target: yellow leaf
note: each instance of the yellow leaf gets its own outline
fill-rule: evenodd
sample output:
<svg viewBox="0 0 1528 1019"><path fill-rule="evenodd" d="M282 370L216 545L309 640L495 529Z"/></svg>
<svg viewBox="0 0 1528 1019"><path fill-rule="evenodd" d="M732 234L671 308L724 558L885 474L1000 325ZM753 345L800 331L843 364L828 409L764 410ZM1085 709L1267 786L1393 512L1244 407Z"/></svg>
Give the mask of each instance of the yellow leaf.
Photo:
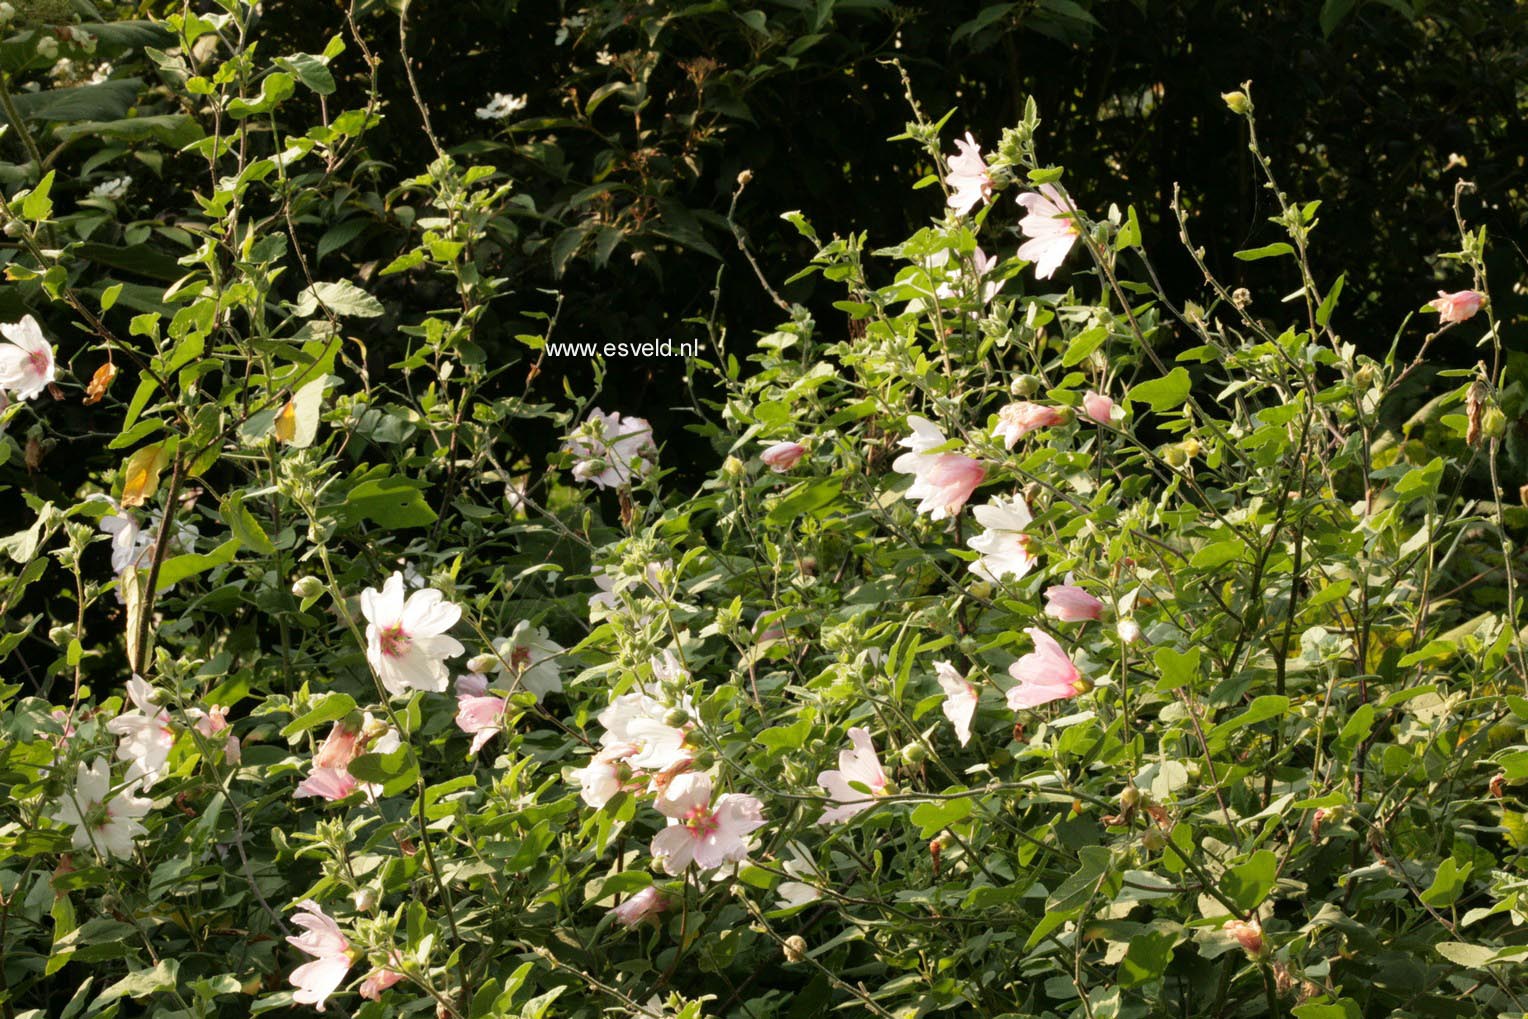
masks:
<svg viewBox="0 0 1528 1019"><path fill-rule="evenodd" d="M297 420L295 402L289 400L275 418L274 427L274 433L279 441L291 443L296 434Z"/></svg>
<svg viewBox="0 0 1528 1019"><path fill-rule="evenodd" d="M123 491L120 503L125 506L140 506L157 491L159 476L167 460L163 444L158 443L135 451L125 465Z"/></svg>

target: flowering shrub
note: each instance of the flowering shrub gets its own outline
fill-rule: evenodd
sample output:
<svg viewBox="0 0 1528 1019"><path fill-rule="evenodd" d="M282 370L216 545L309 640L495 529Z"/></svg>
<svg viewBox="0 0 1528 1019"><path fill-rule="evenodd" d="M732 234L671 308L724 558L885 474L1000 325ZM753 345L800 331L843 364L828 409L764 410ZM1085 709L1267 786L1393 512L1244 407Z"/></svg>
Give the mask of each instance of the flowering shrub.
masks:
<svg viewBox="0 0 1528 1019"><path fill-rule="evenodd" d="M1191 236L1202 213L1185 197L1170 228L1204 276L1192 295L1159 287L1138 213L1046 163L1036 104L999 139L949 142L916 108L905 138L925 160L928 225L897 245L818 235L807 216L788 212L850 324L821 324L802 306L747 351L712 321L691 425L715 461L681 473L654 424L623 406L621 379L553 404L529 396L547 335L525 337L501 359L488 310L511 293L490 239L517 199L509 173L441 150L371 209L410 238L403 254L331 275L324 203L347 200L380 104L330 109L333 65L363 36L276 58L245 45L249 11L233 6L117 33L124 56L158 68L164 110L96 125L95 167L172 142L193 211L158 233L182 252L156 283L111 190L45 170L42 146L79 122L7 111L33 159L1 205L19 311L0 350L5 450L33 522L3 541L0 713L0 1008L9 1016L285 1014L492 1016L1129 1015L1521 1013L1520 852L1528 832L1515 787L1528 778L1516 555L1498 455L1521 401L1464 191L1454 196L1462 247L1441 259L1441 296L1400 326L1388 357L1368 358L1340 335L1345 277L1318 281L1310 265L1320 203L1287 196L1257 140L1249 92L1227 94L1278 215L1240 260L1278 260L1290 294L1226 289ZM115 465L72 490L30 480L45 446L104 435ZM1426 355L1439 342L1479 345L1477 369L1433 374ZM385 299L392 277L443 296L418 317ZM508 118L518 100L499 93L480 112Z"/></svg>

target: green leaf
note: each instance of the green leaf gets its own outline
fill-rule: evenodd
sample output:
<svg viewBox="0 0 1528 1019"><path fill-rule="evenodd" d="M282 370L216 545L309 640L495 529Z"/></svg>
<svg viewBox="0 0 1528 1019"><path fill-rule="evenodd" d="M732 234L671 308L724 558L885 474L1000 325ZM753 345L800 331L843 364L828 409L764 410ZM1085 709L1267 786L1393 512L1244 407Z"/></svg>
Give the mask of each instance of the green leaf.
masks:
<svg viewBox="0 0 1528 1019"><path fill-rule="evenodd" d="M1356 6L1358 0L1325 0L1319 15L1319 24L1324 37L1329 37Z"/></svg>
<svg viewBox="0 0 1528 1019"><path fill-rule="evenodd" d="M1181 366L1175 368L1164 378L1146 381L1131 387L1126 396L1126 403L1144 402L1148 404L1153 411L1162 412L1181 405L1188 397L1191 387L1191 378L1187 370Z"/></svg>
<svg viewBox="0 0 1528 1019"><path fill-rule="evenodd" d="M1178 935L1172 931L1152 930L1131 938L1125 957L1121 962L1118 970L1120 986L1126 988L1135 987L1160 978L1165 972L1172 960Z"/></svg>
<svg viewBox="0 0 1528 1019"><path fill-rule="evenodd" d="M1073 337L1062 357L1062 366L1071 367L1083 361L1099 347L1108 338L1108 330L1102 326L1095 326Z"/></svg>
<svg viewBox="0 0 1528 1019"><path fill-rule="evenodd" d="M1343 726L1335 743L1334 751L1343 761L1350 761L1356 752L1357 747L1369 734L1373 727L1375 712L1373 705L1365 703L1358 708Z"/></svg>
<svg viewBox="0 0 1528 1019"><path fill-rule="evenodd" d="M123 997L138 999L154 994L171 990L176 987L179 962L175 959L167 958L161 960L155 967L131 973L106 989L92 1005L97 1008Z"/></svg>
<svg viewBox="0 0 1528 1019"><path fill-rule="evenodd" d="M23 120L56 122L85 120L112 121L124 118L136 101L143 82L140 78L122 78L98 83L42 91L37 93L17 92L14 96L15 107ZM1 112L0 119L6 119Z"/></svg>
<svg viewBox="0 0 1528 1019"><path fill-rule="evenodd" d="M1288 712L1290 704L1290 697L1279 695L1265 695L1256 697L1245 712L1215 726L1209 734L1212 740L1221 738L1233 731L1274 718L1280 717Z"/></svg>
<svg viewBox="0 0 1528 1019"><path fill-rule="evenodd" d="M1440 942L1434 946L1438 953L1457 965L1475 969L1483 969L1494 960L1497 953L1494 948L1457 942Z"/></svg>
<svg viewBox="0 0 1528 1019"><path fill-rule="evenodd" d="M1259 850L1247 861L1229 869L1221 879L1221 889L1224 895L1244 911L1254 910L1263 902L1275 884L1278 860L1276 854L1268 850Z"/></svg>
<svg viewBox="0 0 1528 1019"><path fill-rule="evenodd" d="M243 505L243 492L236 491L229 494L223 501L221 508L221 515L233 534L244 546L262 555L270 556L276 554L276 548L248 508Z"/></svg>
<svg viewBox="0 0 1528 1019"><path fill-rule="evenodd" d="M1446 859L1440 864L1430 887L1421 893L1420 898L1425 904L1437 907L1449 906L1455 902L1463 892L1470 874L1473 869L1473 864L1467 863L1461 866L1451 857Z"/></svg>
<svg viewBox="0 0 1528 1019"><path fill-rule="evenodd" d="M1239 558L1247 548L1238 537L1212 543L1197 550L1190 560L1190 565L1197 569L1214 569Z"/></svg>
<svg viewBox="0 0 1528 1019"><path fill-rule="evenodd" d="M356 708L356 704L351 696L342 692L335 691L327 694L319 705L293 720L281 730L281 735L289 740L292 736L328 722L334 721L346 716Z"/></svg>
<svg viewBox="0 0 1528 1019"><path fill-rule="evenodd" d="M156 586L156 593L161 593L174 584L193 576L233 561L240 544L237 539L230 539L222 544L210 554L189 554L171 557L164 561L161 567Z"/></svg>
<svg viewBox="0 0 1528 1019"><path fill-rule="evenodd" d="M1135 207L1132 205L1128 207L1126 223L1121 227L1116 237L1114 247L1116 251L1122 251L1128 248L1140 246L1142 235Z"/></svg>
<svg viewBox="0 0 1528 1019"><path fill-rule="evenodd" d="M49 195L55 176L55 171L50 170L26 196L21 203L21 211L23 218L32 221L39 221L48 219L52 215L53 205Z"/></svg>
<svg viewBox="0 0 1528 1019"><path fill-rule="evenodd" d="M1318 325L1324 327L1328 324L1343 288L1345 277L1345 273L1338 276L1317 310L1315 318Z"/></svg>
<svg viewBox="0 0 1528 1019"><path fill-rule="evenodd" d="M1414 467L1396 482L1393 489L1395 495L1408 499L1418 495L1435 493L1444 470L1444 460L1440 457L1436 457L1427 464L1419 467Z"/></svg>
<svg viewBox="0 0 1528 1019"><path fill-rule="evenodd" d="M1161 677L1156 687L1156 692L1168 692L1188 684L1198 677L1201 660L1201 651L1197 648L1192 648L1185 652L1179 652L1174 649L1164 647L1155 652L1153 659Z"/></svg>
<svg viewBox="0 0 1528 1019"><path fill-rule="evenodd" d="M1288 242L1277 242L1259 248L1242 250L1234 253L1235 258L1245 261L1253 261L1265 258L1294 254L1295 249Z"/></svg>
<svg viewBox="0 0 1528 1019"><path fill-rule="evenodd" d="M911 813L910 818L913 823L921 826L922 833L921 837L925 839L931 838L946 828L963 820L973 812L974 806L970 797L958 797L956 798L919 804Z"/></svg>
<svg viewBox="0 0 1528 1019"><path fill-rule="evenodd" d="M328 378L321 377L305 385L293 395L292 404L295 426L288 444L295 449L304 449L311 446L316 436L322 409L322 403Z"/></svg>
<svg viewBox="0 0 1528 1019"><path fill-rule="evenodd" d="M426 526L436 520L436 514L426 502L421 490L425 487L426 482L394 477L386 477L361 483L349 492L345 501L346 509L356 518L370 520L388 529Z"/></svg>
<svg viewBox="0 0 1528 1019"><path fill-rule="evenodd" d="M301 82L317 94L328 95L334 92L336 87L334 78L323 58L309 54L295 54L285 57L275 58L275 64L290 72Z"/></svg>
<svg viewBox="0 0 1528 1019"><path fill-rule="evenodd" d="M301 317L311 317L321 306L334 315L367 318L380 317L385 310L377 298L348 281L317 282L299 293L295 308L296 314Z"/></svg>
<svg viewBox="0 0 1528 1019"><path fill-rule="evenodd" d="M770 526L783 526L809 513L820 516L815 512L832 504L841 492L843 482L841 478L830 478L818 481L801 483L767 512L766 521Z"/></svg>

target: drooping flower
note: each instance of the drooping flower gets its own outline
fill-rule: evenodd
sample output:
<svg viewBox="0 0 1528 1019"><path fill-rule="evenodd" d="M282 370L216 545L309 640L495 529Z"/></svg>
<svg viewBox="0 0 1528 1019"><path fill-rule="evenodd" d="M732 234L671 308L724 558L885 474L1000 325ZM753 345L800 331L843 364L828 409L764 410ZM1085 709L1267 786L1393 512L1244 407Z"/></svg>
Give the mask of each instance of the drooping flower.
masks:
<svg viewBox="0 0 1528 1019"><path fill-rule="evenodd" d="M1456 323L1466 321L1477 313L1482 305L1483 295L1473 290L1464 290L1451 293L1440 290L1438 298L1428 303L1427 307L1436 310L1440 316L1440 324Z"/></svg>
<svg viewBox="0 0 1528 1019"><path fill-rule="evenodd" d="M394 571L380 591L368 588L361 594L361 609L367 621L367 658L390 695L399 696L413 689L442 693L447 687L450 678L444 660L464 653L464 647L446 632L461 618L461 608L446 601L440 591L430 588L412 592L405 602L403 573Z"/></svg>
<svg viewBox="0 0 1528 1019"><path fill-rule="evenodd" d="M601 489L629 485L634 478L646 475L656 460L657 450L649 421L639 417L623 417L618 413L605 413L595 407L586 420L565 439L563 449L577 458L572 472L575 480L590 482Z"/></svg>
<svg viewBox="0 0 1528 1019"><path fill-rule="evenodd" d="M1025 531L1033 519L1030 510L1021 496L1009 498L998 497L973 509L973 517L984 530L967 541L968 546L980 554L980 558L968 564L968 569L982 579L996 583L1009 576L1016 581L1030 573L1037 559L1029 550L1030 537Z"/></svg>
<svg viewBox="0 0 1528 1019"><path fill-rule="evenodd" d="M998 423L993 427L992 436L1004 439L1005 448L1011 450L1023 436L1038 428L1055 426L1065 423L1066 417L1064 413L1055 408L1031 402L1019 402L1006 405L998 412Z"/></svg>
<svg viewBox="0 0 1528 1019"><path fill-rule="evenodd" d="M911 451L898 457L893 464L894 472L913 475L914 482L904 494L904 498L921 500L917 508L919 513L928 513L931 520L937 521L956 515L985 477L985 468L978 460L955 453L928 453L947 441L939 427L919 416L913 415L907 420L914 432L898 443Z"/></svg>
<svg viewBox="0 0 1528 1019"><path fill-rule="evenodd" d="M640 890L609 911L625 927L633 927L647 919L656 917L669 907L670 903L658 888L650 885Z"/></svg>
<svg viewBox="0 0 1528 1019"><path fill-rule="evenodd" d="M818 776L818 783L838 805L827 809L819 819L818 824L840 823L847 820L873 805L876 797L885 795L889 780L879 760L867 730L853 726L847 733L853 747L840 752L838 769L821 772ZM864 788L856 790L855 784Z"/></svg>
<svg viewBox="0 0 1528 1019"><path fill-rule="evenodd" d="M774 443L761 453L761 460L775 473L785 473L792 469L806 451L805 446L798 442L792 441Z"/></svg>
<svg viewBox="0 0 1528 1019"><path fill-rule="evenodd" d="M503 717L508 705L507 698L502 696L480 695L462 695L458 687L458 709L455 719L457 725L465 733L472 734L474 738L469 751L469 755L477 755L485 744L502 730Z"/></svg>
<svg viewBox="0 0 1528 1019"><path fill-rule="evenodd" d="M1055 700L1072 698L1092 688L1054 638L1038 628L1030 628L1025 631L1035 643L1035 651L1020 658L1009 667L1009 674L1020 684L1007 691L1007 703L1014 710L1037 707Z"/></svg>
<svg viewBox="0 0 1528 1019"><path fill-rule="evenodd" d="M1247 921L1236 919L1229 920L1224 923L1222 929L1233 936L1248 954L1255 957L1261 954L1263 947L1263 933L1259 922L1255 918Z"/></svg>
<svg viewBox="0 0 1528 1019"><path fill-rule="evenodd" d="M647 781L628 761L639 749L634 743L613 743L602 748L585 767L574 771L570 777L580 785L580 798L592 808L601 809L621 792L641 790L647 786Z"/></svg>
<svg viewBox="0 0 1528 1019"><path fill-rule="evenodd" d="M1019 195L1017 200L1025 208L1027 215L1020 220L1019 226L1028 240L1017 250L1018 257L1034 263L1034 272L1037 279L1049 279L1068 254L1080 231L1072 215L1076 211L1070 200L1051 183L1040 185L1038 192L1029 192Z"/></svg>
<svg viewBox="0 0 1528 1019"><path fill-rule="evenodd" d="M1100 619L1103 609L1103 602L1072 583L1069 574L1066 584L1049 586L1043 594L1046 600L1045 613L1052 617L1065 622L1073 622Z"/></svg>
<svg viewBox="0 0 1528 1019"><path fill-rule="evenodd" d="M130 509L120 508L116 513L103 516L99 522L100 530L111 536L111 564L114 573L120 573L129 567L142 565L145 555L152 546L152 538L144 535L136 517Z"/></svg>
<svg viewBox="0 0 1528 1019"><path fill-rule="evenodd" d="M1111 424L1115 406L1112 399L1095 391L1089 390L1083 398L1083 406L1086 416L1097 423L1106 425Z"/></svg>
<svg viewBox="0 0 1528 1019"><path fill-rule="evenodd" d="M55 379L56 369L53 349L44 336L36 320L27 314L19 323L0 323L0 333L9 342L0 346L0 390L9 390L18 400L25 401L38 396Z"/></svg>
<svg viewBox="0 0 1528 1019"><path fill-rule="evenodd" d="M375 1001L381 999L381 992L391 987L404 979L403 973L388 967L379 967L373 969L363 981L358 990L361 998Z"/></svg>
<svg viewBox="0 0 1528 1019"><path fill-rule="evenodd" d="M350 762L362 753L362 729L348 725L346 720L341 720L334 723L319 750L314 756L313 764L315 768L346 768Z"/></svg>
<svg viewBox="0 0 1528 1019"><path fill-rule="evenodd" d="M132 855L135 838L148 832L139 820L153 807L150 799L135 796L136 783L130 784L116 795L111 795L110 767L106 760L98 759L89 765L82 762L78 765L73 791L66 793L51 815L58 822L75 826L71 839L74 849L84 851L94 846L106 856L127 858Z"/></svg>
<svg viewBox="0 0 1528 1019"><path fill-rule="evenodd" d="M226 716L226 708L220 705L213 705L206 711L194 707L187 710L187 714L194 720L193 728L201 735L208 738L231 728ZM224 743L224 761L231 765L238 765L241 761L242 753L241 744L237 736L229 731Z"/></svg>
<svg viewBox="0 0 1528 1019"><path fill-rule="evenodd" d="M175 741L175 732L170 723L168 711L153 703L155 689L135 674L126 683L128 698L134 706L107 723L108 730L121 737L116 753L117 758L129 763L125 778L129 783L136 782L146 791L166 773L168 758Z"/></svg>
<svg viewBox="0 0 1528 1019"><path fill-rule="evenodd" d="M502 120L518 112L526 107L528 101L526 96L516 96L500 93L494 93L491 99L484 107L478 108L475 112L476 119L487 120Z"/></svg>
<svg viewBox="0 0 1528 1019"><path fill-rule="evenodd" d="M345 767L316 767L310 773L297 787L293 794L294 798L319 797L331 802L341 800L354 792L359 783L348 771Z"/></svg>
<svg viewBox="0 0 1528 1019"><path fill-rule="evenodd" d="M300 1004L312 1004L320 1012L325 1010L325 1002L343 982L352 963L350 943L333 919L313 900L304 900L299 905L299 913L292 918L294 924L303 929L304 934L286 937L289 943L313 959L294 969L289 978L296 990L292 1000Z"/></svg>
<svg viewBox="0 0 1528 1019"><path fill-rule="evenodd" d="M711 870L725 863L743 860L749 850L746 836L764 824L761 803L751 795L731 793L723 794L712 803L711 779L703 773L687 772L673 777L656 799L655 807L669 819L667 827L652 839L651 852L669 875L681 875L692 863L702 870Z"/></svg>
<svg viewBox="0 0 1528 1019"><path fill-rule="evenodd" d="M960 745L967 746L971 735L971 723L980 697L974 686L948 661L935 661L935 676L946 697L941 707L943 713L954 726Z"/></svg>
<svg viewBox="0 0 1528 1019"><path fill-rule="evenodd" d="M952 192L948 200L948 206L961 216L968 215L977 202L989 202L993 191L991 175L978 144L971 133L967 132L964 139L956 139L954 143L958 152L948 160L949 172L944 180Z"/></svg>
<svg viewBox="0 0 1528 1019"><path fill-rule="evenodd" d="M485 673L490 689L504 692L529 691L540 701L548 694L563 691L560 657L566 649L550 639L546 628L534 627L528 620L520 620L507 638L500 638L494 642L495 655L490 656L490 666Z"/></svg>

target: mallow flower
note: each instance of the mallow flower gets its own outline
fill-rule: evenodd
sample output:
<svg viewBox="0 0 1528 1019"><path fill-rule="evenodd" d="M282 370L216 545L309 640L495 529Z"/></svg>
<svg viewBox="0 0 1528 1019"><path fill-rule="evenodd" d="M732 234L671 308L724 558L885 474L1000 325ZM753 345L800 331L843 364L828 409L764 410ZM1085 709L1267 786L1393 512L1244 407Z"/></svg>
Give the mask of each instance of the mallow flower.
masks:
<svg viewBox="0 0 1528 1019"><path fill-rule="evenodd" d="M39 395L55 379L56 367L53 349L44 336L36 320L29 314L16 323L0 323L0 333L9 342L0 345L0 390L8 390L20 401L29 400Z"/></svg>
<svg viewBox="0 0 1528 1019"><path fill-rule="evenodd" d="M939 521L956 515L985 477L985 468L978 460L955 453L929 453L947 441L941 430L927 419L914 415L907 419L914 432L898 443L911 451L896 458L892 466L894 472L913 475L913 483L904 494L904 498L920 500L917 512L929 514L931 520Z"/></svg>
<svg viewBox="0 0 1528 1019"><path fill-rule="evenodd" d="M405 600L403 574L395 571L380 590L368 589L361 594L361 609L369 624L366 631L368 660L390 695L400 696L412 689L443 693L450 680L444 660L464 653L464 647L446 632L460 620L461 608L446 601L440 591L431 588L415 591Z"/></svg>
<svg viewBox="0 0 1528 1019"><path fill-rule="evenodd" d="M945 696L941 708L944 715L954 726L960 745L967 746L971 735L971 723L980 697L974 686L948 661L936 661L934 665L936 678Z"/></svg>
<svg viewBox="0 0 1528 1019"><path fill-rule="evenodd" d="M773 444L764 450L760 459L775 473L786 473L799 461L806 451L805 445L791 440Z"/></svg>
<svg viewBox="0 0 1528 1019"><path fill-rule="evenodd" d="M982 579L995 583L1009 577L1016 581L1030 573L1037 559L1029 550L1030 537L1025 531L1033 518L1022 496L1009 498L998 497L973 509L973 517L984 530L968 540L967 545L981 557L967 565L968 569Z"/></svg>
<svg viewBox="0 0 1528 1019"><path fill-rule="evenodd" d="M948 206L961 216L966 216L977 203L990 201L993 190L991 175L978 144L971 133L967 132L964 139L955 139L957 154L948 159L949 172L944 180L952 192L948 200Z"/></svg>
<svg viewBox="0 0 1528 1019"><path fill-rule="evenodd" d="M656 917L669 907L669 901L657 887L650 885L638 891L621 903L611 909L610 912L618 922L627 927L633 927L647 919Z"/></svg>
<svg viewBox="0 0 1528 1019"><path fill-rule="evenodd" d="M115 796L111 794L110 766L106 760L99 759L88 765L82 762L78 765L74 789L66 794L51 815L58 822L75 826L71 839L73 848L82 851L94 846L107 857L131 858L135 837L148 833L140 821L153 805L149 799L135 796L136 783L130 784Z"/></svg>
<svg viewBox="0 0 1528 1019"><path fill-rule="evenodd" d="M1035 651L1020 658L1009 667L1009 673L1019 684L1007 691L1007 701L1011 709L1034 708L1056 700L1073 698L1091 688L1091 684L1085 679L1054 638L1038 628L1030 628L1025 631L1035 643Z"/></svg>
<svg viewBox="0 0 1528 1019"><path fill-rule="evenodd" d="M291 972L290 980L296 990L292 1000L300 1004L313 1004L320 1013L325 1010L324 1003L343 982L352 963L351 945L334 920L313 900L304 900L299 905L299 911L291 921L304 930L301 935L286 937L289 943L313 958Z"/></svg>
<svg viewBox="0 0 1528 1019"><path fill-rule="evenodd" d="M1065 622L1096 620L1100 618L1104 607L1101 601L1074 584L1069 574L1064 585L1052 585L1043 593L1046 600L1045 613L1052 617Z"/></svg>
<svg viewBox="0 0 1528 1019"><path fill-rule="evenodd" d="M1083 408L1086 416L1098 424L1111 425L1115 406L1112 398L1089 389L1083 398Z"/></svg>
<svg viewBox="0 0 1528 1019"><path fill-rule="evenodd" d="M1440 290L1438 297L1426 306L1435 310L1440 314L1440 324L1456 323L1466 321L1477 313L1482 305L1483 295L1473 290L1464 290L1451 293Z"/></svg>
<svg viewBox="0 0 1528 1019"><path fill-rule="evenodd" d="M819 819L818 824L840 823L847 820L873 805L877 797L885 795L889 781L876 753L868 731L859 727L851 727L847 733L853 747L840 752L838 769L820 772L817 782L837 805L826 810Z"/></svg>
<svg viewBox="0 0 1528 1019"><path fill-rule="evenodd" d="M1020 194L1017 199L1028 214L1020 220L1019 226L1028 239L1017 251L1018 257L1034 263L1034 272L1037 279L1049 279L1068 254L1080 231L1072 215L1076 210L1067 197L1051 183L1039 185L1039 191Z"/></svg>
<svg viewBox="0 0 1528 1019"><path fill-rule="evenodd" d="M704 871L744 859L748 850L747 835L763 825L762 803L749 794L724 793L713 801L711 779L704 773L686 772L671 779L655 801L656 808L668 818L668 826L653 838L650 851L669 875L683 874L691 863Z"/></svg>
<svg viewBox="0 0 1528 1019"><path fill-rule="evenodd" d="M489 688L509 692L528 690L540 701L548 694L563 691L560 657L566 649L550 639L546 628L533 626L528 620L520 620L507 638L501 638L494 642L495 654L486 673Z"/></svg>
<svg viewBox="0 0 1528 1019"><path fill-rule="evenodd" d="M508 705L507 696L487 694L484 678L473 673L457 679L456 690L458 706L455 722L462 731L474 737L469 752L472 757L478 754L486 743L502 730L503 717Z"/></svg>
<svg viewBox="0 0 1528 1019"><path fill-rule="evenodd" d="M126 781L139 783L145 792L166 773L168 757L175 741L175 732L170 723L169 712L153 703L156 690L136 674L128 680L126 686L128 697L134 708L123 712L107 723L107 730L121 737L116 754L118 759L128 762Z"/></svg>
<svg viewBox="0 0 1528 1019"><path fill-rule="evenodd" d="M1022 437L1037 428L1057 426L1066 422L1066 415L1056 408L1032 402L1016 402L1004 406L998 413L998 423L993 427L992 436L1003 439L1005 448L1011 450Z"/></svg>
<svg viewBox="0 0 1528 1019"><path fill-rule="evenodd" d="M592 483L601 489L629 485L635 477L643 476L650 470L657 454L650 423L641 417L623 417L617 412L607 414L595 407L587 419L565 439L563 450L573 455L576 461L572 472L575 480Z"/></svg>

